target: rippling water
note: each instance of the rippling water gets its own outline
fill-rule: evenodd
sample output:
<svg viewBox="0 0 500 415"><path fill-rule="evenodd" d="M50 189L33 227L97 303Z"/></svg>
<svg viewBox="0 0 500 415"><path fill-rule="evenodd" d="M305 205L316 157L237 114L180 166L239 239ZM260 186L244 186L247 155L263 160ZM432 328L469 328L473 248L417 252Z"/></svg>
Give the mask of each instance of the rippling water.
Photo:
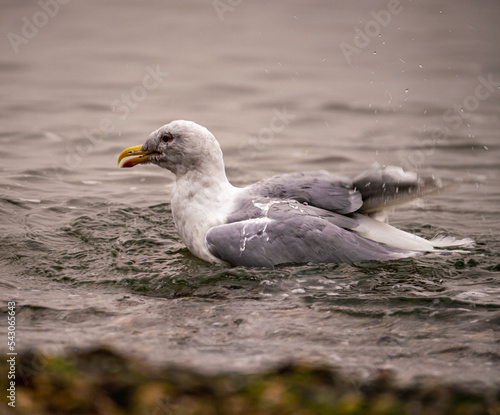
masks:
<svg viewBox="0 0 500 415"><path fill-rule="evenodd" d="M168 2L94 1L63 4L32 37L13 46L11 32L21 36L24 25L41 10L39 3L15 0L2 4L0 135L2 158L0 170L0 296L5 314L7 300L18 303L18 347L60 352L75 346L106 344L157 363L174 362L210 371L225 370L251 371L292 358L318 359L367 376L373 368L393 368L402 380L431 375L449 380L492 384L500 379L499 329L500 325L499 161L500 61L500 5L495 1L401 2L398 10L365 45L346 59L340 45L357 45L388 2L244 2L218 14L213 2L177 1ZM352 176L376 163L396 165L458 183L450 191L393 212L390 223L426 238L441 234L473 238L478 244L467 254L353 265L315 265L264 270L212 266L192 256L177 238L169 209L173 176L153 166L118 170L116 157L124 147L141 144L152 129L177 118L192 119L208 127L221 141L231 182L242 186L275 173L325 169ZM273 128L272 119L281 115L281 128Z"/></svg>

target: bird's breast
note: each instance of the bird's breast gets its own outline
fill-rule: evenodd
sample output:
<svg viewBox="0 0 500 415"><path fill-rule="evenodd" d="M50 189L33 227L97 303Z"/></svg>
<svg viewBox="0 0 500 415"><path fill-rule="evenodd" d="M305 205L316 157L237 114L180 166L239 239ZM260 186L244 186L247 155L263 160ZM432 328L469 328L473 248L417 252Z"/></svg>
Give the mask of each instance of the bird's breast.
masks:
<svg viewBox="0 0 500 415"><path fill-rule="evenodd" d="M181 187L177 184L172 194L172 214L176 228L182 241L193 254L198 257L209 262L222 262L209 252L206 242L206 234L210 228L227 223L228 212L231 208L232 200L231 194L227 194L223 192L216 194L205 188L199 189Z"/></svg>

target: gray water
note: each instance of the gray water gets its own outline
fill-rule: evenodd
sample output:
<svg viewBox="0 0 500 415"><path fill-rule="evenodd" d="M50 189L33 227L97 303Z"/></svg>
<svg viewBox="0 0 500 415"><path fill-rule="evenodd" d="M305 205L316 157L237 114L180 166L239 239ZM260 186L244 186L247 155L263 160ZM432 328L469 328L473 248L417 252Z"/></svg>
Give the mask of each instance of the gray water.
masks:
<svg viewBox="0 0 500 415"><path fill-rule="evenodd" d="M378 368L392 369L403 382L424 376L474 384L499 384L500 272L499 214L500 4L496 1L403 1L391 12L386 1L245 1L217 10L212 1L73 1L53 8L50 17L36 1L2 1L0 57L0 152L0 296L4 314L7 301L17 301L17 350L35 347L49 353L62 353L72 348L104 344L156 364L176 363L206 371L256 371L293 358L324 362L366 377ZM116 160L123 148L143 143L151 131L174 119L190 119L208 127L222 143L229 179L239 187L276 173L324 169L352 176L374 165L396 165L457 184L448 191L391 213L391 224L426 238L439 234L473 238L477 245L466 254L352 265L313 265L265 270L213 266L193 257L181 243L171 222L170 195L174 176L152 165L118 170ZM1 336L6 338L6 324L2 323ZM282 123L272 123L278 113Z"/></svg>

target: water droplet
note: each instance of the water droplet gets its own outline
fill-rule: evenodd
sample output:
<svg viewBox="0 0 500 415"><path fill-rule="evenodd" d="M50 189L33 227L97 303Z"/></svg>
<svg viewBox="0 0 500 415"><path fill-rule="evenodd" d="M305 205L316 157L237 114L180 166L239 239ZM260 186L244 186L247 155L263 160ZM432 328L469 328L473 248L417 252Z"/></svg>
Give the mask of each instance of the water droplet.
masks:
<svg viewBox="0 0 500 415"><path fill-rule="evenodd" d="M405 93L408 93L409 91L409 89L407 89L406 88Z"/></svg>

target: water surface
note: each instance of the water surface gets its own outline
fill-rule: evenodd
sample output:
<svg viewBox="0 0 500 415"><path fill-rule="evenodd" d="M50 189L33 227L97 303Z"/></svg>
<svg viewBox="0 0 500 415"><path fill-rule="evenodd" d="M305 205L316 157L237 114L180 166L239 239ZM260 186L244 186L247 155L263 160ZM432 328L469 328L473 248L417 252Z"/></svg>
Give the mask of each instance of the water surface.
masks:
<svg viewBox="0 0 500 415"><path fill-rule="evenodd" d="M104 344L159 364L174 362L204 371L254 371L293 358L318 360L367 376L376 368L392 368L403 381L433 375L449 381L491 385L500 379L498 331L500 327L499 193L500 7L496 1L402 1L400 11L347 61L340 44L353 44L387 2L354 3L350 2L246 1L219 16L212 2L180 1L89 1L64 4L28 41L13 49L8 33L22 34L24 16L30 21L41 8L35 1L8 1L2 5L0 132L2 159L0 170L0 294L5 314L7 300L18 303L18 346L62 353L69 348ZM276 173L324 169L352 176L374 165L396 165L458 183L450 191L391 213L391 224L426 238L440 234L472 238L478 243L468 254L353 265L313 265L265 270L213 266L193 257L181 243L173 227L169 201L174 176L152 165L120 170L115 163L122 148L143 143L150 132L173 119L191 119L210 128L222 144L230 180L239 187ZM283 128L271 129L275 114L282 114ZM488 79L495 85L478 89Z"/></svg>

